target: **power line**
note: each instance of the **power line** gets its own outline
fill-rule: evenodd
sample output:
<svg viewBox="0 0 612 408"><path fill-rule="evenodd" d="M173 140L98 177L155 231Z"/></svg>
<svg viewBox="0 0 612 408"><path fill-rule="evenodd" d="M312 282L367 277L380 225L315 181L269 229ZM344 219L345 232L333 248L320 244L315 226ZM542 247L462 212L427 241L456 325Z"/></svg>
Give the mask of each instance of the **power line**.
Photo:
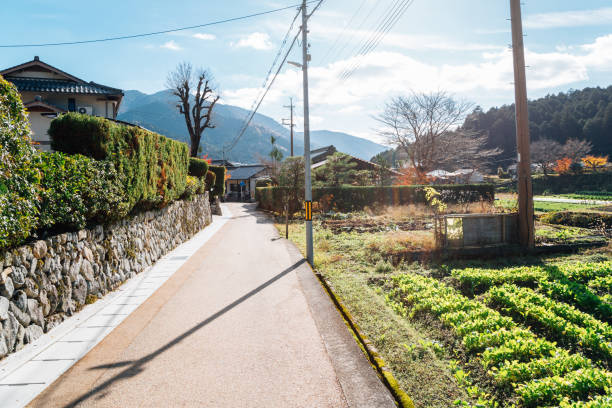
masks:
<svg viewBox="0 0 612 408"><path fill-rule="evenodd" d="M252 110L241 130L238 136L232 142L228 147L223 150L227 153L232 150L240 139L244 134L250 123L263 101L281 70L296 42L300 33L299 31L294 37L289 48L277 70L271 80L268 86L256 105L255 109Z"/></svg>
<svg viewBox="0 0 612 408"><path fill-rule="evenodd" d="M327 62L327 57L332 55L332 52L338 44L340 40L345 33L348 28L353 22L353 21L359 13L365 4L366 4L367 0L363 0L355 12L349 20L341 32L332 45L323 56L321 59L321 65L325 65L326 60Z"/></svg>
<svg viewBox="0 0 612 408"><path fill-rule="evenodd" d="M16 48L37 47L58 46L96 43L121 40L139 38L176 32L222 24L247 19L278 12L294 8L301 6L298 4L257 13L221 20L201 24L158 31L131 35L118 36L98 39L50 43L28 44L10 44L0 45L0 48ZM308 4L316 2L318 0L311 0L306 3Z"/></svg>
<svg viewBox="0 0 612 408"><path fill-rule="evenodd" d="M273 62L269 69L261 88L261 89L254 100L245 119L238 137L229 144L223 147L223 152L230 151L235 145L245 131L253 116L255 116L250 113L255 111L258 100L262 99L262 95L265 91L267 93L268 82L273 71L280 57L290 35L296 21L301 12L298 8L298 11L294 17L277 53ZM293 42L289 50L289 52L293 46ZM282 67L282 62L279 68ZM296 38L292 41L295 42ZM276 75L273 80L276 78Z"/></svg>
<svg viewBox="0 0 612 408"><path fill-rule="evenodd" d="M223 148L224 155L232 150L247 130L253 118L272 86L284 65L298 38L301 32L301 28L294 37L288 49L270 82L256 105L254 109L252 109L238 135L228 146ZM321 5L326 0L319 0L318 4L316 5L308 16L309 19L313 14Z"/></svg>
<svg viewBox="0 0 612 408"><path fill-rule="evenodd" d="M355 29L356 33L364 27L370 16L374 15L376 8L382 4L380 1L377 1L365 16L361 22ZM351 43L352 38L348 38L347 40L337 53L340 57L344 52L345 50ZM367 34L361 34L359 43L367 38Z"/></svg>
<svg viewBox="0 0 612 408"><path fill-rule="evenodd" d="M299 9L294 17L286 34L277 53L273 62L266 76L262 85L262 89L253 102L251 106L250 111L254 109L255 105L261 94L266 87L269 79L279 59L293 29L299 15L300 15Z"/></svg>
<svg viewBox="0 0 612 408"><path fill-rule="evenodd" d="M390 10L388 14L374 34L373 34L368 42L362 46L356 57L364 57L366 56L375 49L412 4L415 0L400 0L393 6L394 10ZM348 79L362 65L362 60L357 60L349 69L345 69L340 76L342 80Z"/></svg>
<svg viewBox="0 0 612 408"><path fill-rule="evenodd" d="M379 31L380 27L386 19L385 15L389 14L397 4L398 0L393 0L393 4L388 7L380 16L380 21L372 27L373 35ZM379 5L384 4L381 2L375 2L373 8L367 13L359 26L355 30L358 32L364 28L365 24L368 20L369 16L374 15L374 12ZM352 49L354 50L347 55L355 55L359 52L361 43L368 42L368 31L360 35L359 41L356 41L357 45ZM343 53L346 48L352 43L351 38L349 38L339 52L339 55Z"/></svg>

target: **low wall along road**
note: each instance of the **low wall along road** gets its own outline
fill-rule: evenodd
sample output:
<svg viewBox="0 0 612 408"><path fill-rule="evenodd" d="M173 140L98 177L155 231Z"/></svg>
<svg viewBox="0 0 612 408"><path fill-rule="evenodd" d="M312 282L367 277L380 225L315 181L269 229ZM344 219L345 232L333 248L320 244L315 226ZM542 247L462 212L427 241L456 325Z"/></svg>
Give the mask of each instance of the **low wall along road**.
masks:
<svg viewBox="0 0 612 408"><path fill-rule="evenodd" d="M176 201L164 209L145 212L109 225L99 225L93 228L58 235L10 250L0 254L0 357L21 349L24 345L32 342L87 304L93 302L119 286L128 279L141 272L167 253L211 223L211 214L208 193L194 197L191 201Z"/></svg>

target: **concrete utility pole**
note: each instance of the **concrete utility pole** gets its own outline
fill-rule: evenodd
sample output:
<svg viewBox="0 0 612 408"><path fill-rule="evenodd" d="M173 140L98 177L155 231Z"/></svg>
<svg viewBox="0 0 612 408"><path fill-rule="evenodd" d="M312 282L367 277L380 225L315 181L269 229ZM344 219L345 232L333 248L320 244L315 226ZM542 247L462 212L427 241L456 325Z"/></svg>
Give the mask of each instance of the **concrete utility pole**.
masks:
<svg viewBox="0 0 612 408"><path fill-rule="evenodd" d="M527 248L534 248L534 219L533 196L531 174L530 143L525 67L523 35L520 0L510 0L512 33L514 69L516 127L518 154L518 163L517 167L518 179L519 234L520 244Z"/></svg>
<svg viewBox="0 0 612 408"><path fill-rule="evenodd" d="M290 105L288 106L284 106L285 108L289 108L290 110L290 119L282 119L283 125L289 126L290 128L290 156L294 156L294 146L293 142L294 138L294 128L295 126L293 118L294 118L293 112L295 107L293 103L292 98L290 98ZM289 120L289 123L286 123L287 120Z"/></svg>
<svg viewBox="0 0 612 408"><path fill-rule="evenodd" d="M307 259L311 266L314 266L312 217L312 199L311 176L310 136L309 121L309 104L308 81L308 64L310 60L310 55L308 54L307 23L308 18L306 0L303 0L302 5L302 54L303 60L302 64L303 76L303 85L304 125L304 151L305 173L305 196L306 230Z"/></svg>

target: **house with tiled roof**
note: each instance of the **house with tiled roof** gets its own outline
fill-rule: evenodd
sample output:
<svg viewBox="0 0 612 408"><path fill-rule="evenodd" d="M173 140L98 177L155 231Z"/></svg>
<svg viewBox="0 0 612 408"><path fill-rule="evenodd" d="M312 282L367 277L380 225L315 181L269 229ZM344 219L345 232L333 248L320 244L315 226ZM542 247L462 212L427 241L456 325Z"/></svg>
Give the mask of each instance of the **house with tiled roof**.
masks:
<svg viewBox="0 0 612 408"><path fill-rule="evenodd" d="M256 180L261 177L269 176L269 170L264 164L236 164L227 168L229 177L226 181L226 198L232 200L253 200L255 196L255 192Z"/></svg>
<svg viewBox="0 0 612 408"><path fill-rule="evenodd" d="M16 86L27 109L31 126L32 138L40 149L46 151L50 150L50 139L47 133L51 120L59 114L66 112L78 112L112 119L116 118L123 95L122 90L92 82L87 82L50 65L42 61L37 56L31 61L9 68L0 71L0 75Z"/></svg>

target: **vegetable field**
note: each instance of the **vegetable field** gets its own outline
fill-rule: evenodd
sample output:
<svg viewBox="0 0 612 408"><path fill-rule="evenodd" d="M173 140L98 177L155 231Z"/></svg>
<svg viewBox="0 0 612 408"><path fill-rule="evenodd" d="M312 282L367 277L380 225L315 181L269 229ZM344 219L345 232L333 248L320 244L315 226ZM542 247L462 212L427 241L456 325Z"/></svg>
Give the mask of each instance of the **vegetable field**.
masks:
<svg viewBox="0 0 612 408"><path fill-rule="evenodd" d="M448 269L443 277L436 278L416 273L399 273L390 278L391 289L387 292L387 302L400 314L411 320L436 319L460 341L466 352L465 362L476 362L485 376L481 389L477 384L471 384L473 395L479 397L476 405L456 401L457 405L496 407L509 406L532 407L612 407L612 307L610 296L612 289L612 261L585 263L572 261L501 269L472 268Z"/></svg>

